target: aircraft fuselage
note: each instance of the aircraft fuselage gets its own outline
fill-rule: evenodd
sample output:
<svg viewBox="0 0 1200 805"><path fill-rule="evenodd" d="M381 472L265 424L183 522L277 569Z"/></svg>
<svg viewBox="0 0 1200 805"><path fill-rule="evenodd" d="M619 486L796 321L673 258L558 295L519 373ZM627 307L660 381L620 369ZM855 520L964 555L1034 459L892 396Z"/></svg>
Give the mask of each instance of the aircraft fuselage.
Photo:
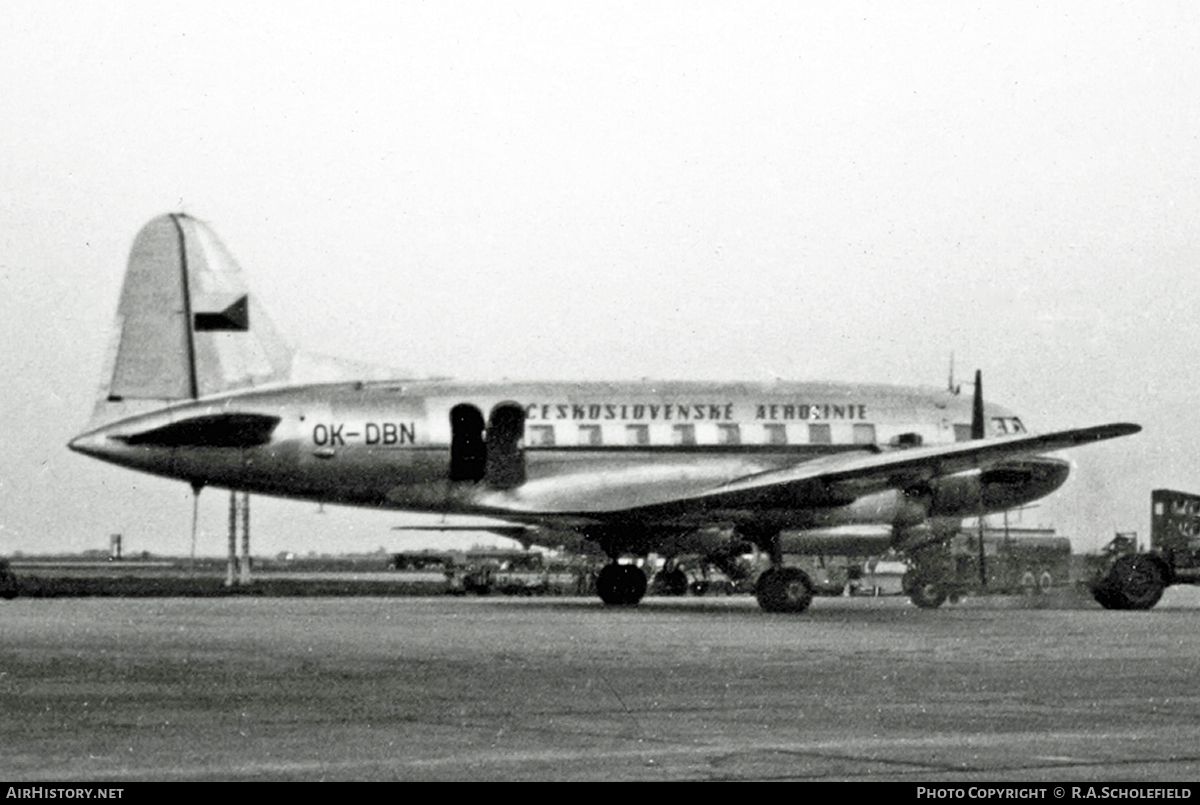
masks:
<svg viewBox="0 0 1200 805"><path fill-rule="evenodd" d="M906 491L890 490L846 500L754 500L732 510L670 510L668 503L735 479L851 451L868 453L964 440L971 419L970 400L940 390L837 383L477 383L416 381L298 386L219 395L119 421L76 438L71 448L113 463L192 483L318 501L414 511L496 516L532 522L601 523L615 512L645 509L673 527L750 520L776 527L822 527L867 522L905 525ZM1067 463L1043 456L1013 463L1008 477L983 485L978 472L939 479L931 504L911 517L961 517L1016 506L1043 496L1066 480ZM1020 421L1004 408L987 405L988 436L1024 431ZM505 427L514 432L507 447L492 440ZM509 467L496 457L507 448Z"/></svg>

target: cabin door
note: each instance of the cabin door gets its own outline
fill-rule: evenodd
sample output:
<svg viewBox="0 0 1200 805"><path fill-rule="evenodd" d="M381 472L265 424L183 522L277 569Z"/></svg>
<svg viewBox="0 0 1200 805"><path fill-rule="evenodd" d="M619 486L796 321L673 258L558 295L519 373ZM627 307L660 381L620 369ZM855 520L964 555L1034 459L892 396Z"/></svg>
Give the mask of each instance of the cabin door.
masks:
<svg viewBox="0 0 1200 805"><path fill-rule="evenodd" d="M485 476L487 450L484 438L484 420L481 411L475 406L464 403L453 407L450 412L451 434L451 443L449 477L451 481L479 481Z"/></svg>
<svg viewBox="0 0 1200 805"><path fill-rule="evenodd" d="M525 414L523 407L514 402L504 402L495 406L490 413L486 438L486 461L485 478L489 486L504 489L516 487L525 482L525 468L523 444Z"/></svg>

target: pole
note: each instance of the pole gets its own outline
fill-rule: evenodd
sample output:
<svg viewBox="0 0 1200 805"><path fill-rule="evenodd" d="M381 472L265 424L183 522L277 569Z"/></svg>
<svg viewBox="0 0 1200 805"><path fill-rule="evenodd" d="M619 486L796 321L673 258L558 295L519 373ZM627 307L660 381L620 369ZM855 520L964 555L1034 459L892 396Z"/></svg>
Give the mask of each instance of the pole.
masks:
<svg viewBox="0 0 1200 805"><path fill-rule="evenodd" d="M248 492L242 492L242 551L239 584L248 586L251 582L250 543L250 500Z"/></svg>
<svg viewBox="0 0 1200 805"><path fill-rule="evenodd" d="M227 573L224 583L226 587L233 587L236 581L235 572L237 561L236 543L237 511L236 492L232 490L230 494L229 517L228 544Z"/></svg>
<svg viewBox="0 0 1200 805"><path fill-rule="evenodd" d="M986 564L984 530L984 517L980 516L978 520L979 525L978 530L978 560L981 589L986 589L987 585Z"/></svg>
<svg viewBox="0 0 1200 805"><path fill-rule="evenodd" d="M200 484L192 483L193 499L192 523L191 528L191 547L189 567L190 572L195 572L196 545L198 520L198 497L202 488Z"/></svg>

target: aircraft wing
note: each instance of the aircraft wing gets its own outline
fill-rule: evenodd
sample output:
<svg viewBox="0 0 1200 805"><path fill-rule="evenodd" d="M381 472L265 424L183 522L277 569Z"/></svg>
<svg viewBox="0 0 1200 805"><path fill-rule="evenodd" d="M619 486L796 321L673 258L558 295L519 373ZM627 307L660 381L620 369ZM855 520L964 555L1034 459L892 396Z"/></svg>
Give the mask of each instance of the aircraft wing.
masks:
<svg viewBox="0 0 1200 805"><path fill-rule="evenodd" d="M1021 435L932 446L898 449L865 448L803 461L787 467L758 471L751 465L678 463L581 472L532 480L517 490L495 490L481 494L477 502L492 509L502 519L538 520L577 516L595 521L618 517L642 518L694 514L708 510L759 507L800 508L848 504L860 496L888 489L901 489L937 478L977 469L987 469L1008 461L1137 433L1140 425L1118 423L1037 435Z"/></svg>
<svg viewBox="0 0 1200 805"><path fill-rule="evenodd" d="M755 497L762 493L771 494L808 491L816 483L834 498L852 498L890 488L905 488L913 484L976 469L986 469L1008 460L1046 453L1140 432L1140 426L1126 422L1038 435L1014 436L988 440L974 440L946 445L892 450L878 453L858 452L838 455L741 478L695 497L699 501L710 502L718 506L743 505L747 497Z"/></svg>

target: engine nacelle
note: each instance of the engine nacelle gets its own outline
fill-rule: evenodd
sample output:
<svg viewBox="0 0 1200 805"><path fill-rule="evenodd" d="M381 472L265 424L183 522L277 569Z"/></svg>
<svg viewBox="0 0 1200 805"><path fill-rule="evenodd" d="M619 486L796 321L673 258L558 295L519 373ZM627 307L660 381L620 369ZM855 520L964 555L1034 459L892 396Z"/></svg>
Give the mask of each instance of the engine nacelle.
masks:
<svg viewBox="0 0 1200 805"><path fill-rule="evenodd" d="M1061 486L1067 479L1070 469L1070 462L1050 457L1033 457L1008 462L980 471L974 471L936 480L932 488L932 496L928 512L931 517L972 517L1022 506L1046 496Z"/></svg>

